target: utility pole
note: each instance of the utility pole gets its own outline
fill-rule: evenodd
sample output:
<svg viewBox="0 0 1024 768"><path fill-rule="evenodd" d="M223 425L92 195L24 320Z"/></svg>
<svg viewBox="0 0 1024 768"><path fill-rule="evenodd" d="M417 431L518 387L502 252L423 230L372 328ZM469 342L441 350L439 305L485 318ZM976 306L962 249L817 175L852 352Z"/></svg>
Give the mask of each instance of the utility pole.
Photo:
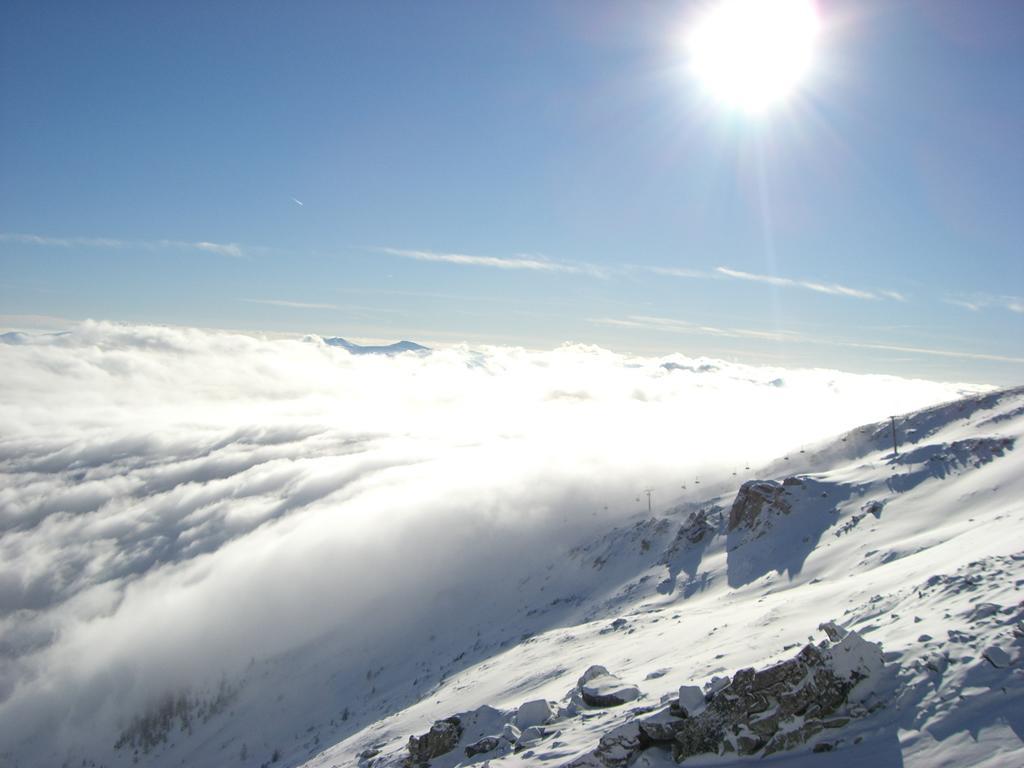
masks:
<svg viewBox="0 0 1024 768"><path fill-rule="evenodd" d="M895 421L895 417L891 415L891 429L893 445L894 453L894 457L898 455L898 449L896 429Z"/></svg>
<svg viewBox="0 0 1024 768"><path fill-rule="evenodd" d="M649 515L652 511L652 503L651 499L654 489L648 488L641 491L646 494L648 502L648 507Z"/></svg>

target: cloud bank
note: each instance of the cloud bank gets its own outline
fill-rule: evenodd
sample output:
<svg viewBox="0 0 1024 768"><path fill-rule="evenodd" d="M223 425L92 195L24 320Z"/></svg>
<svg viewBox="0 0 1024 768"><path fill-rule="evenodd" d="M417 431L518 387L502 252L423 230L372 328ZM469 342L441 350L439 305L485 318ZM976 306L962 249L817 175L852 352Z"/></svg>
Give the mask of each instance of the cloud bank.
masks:
<svg viewBox="0 0 1024 768"><path fill-rule="evenodd" d="M485 569L511 573L534 557L549 557L587 529L639 512L638 490L652 486L659 505L677 498L681 482L699 473L707 491L743 462L760 462L848 427L957 396L959 385L815 370L783 370L684 357L632 358L591 346L567 345L545 353L505 347L452 348L425 355L355 356L317 341L284 340L188 329L86 322L62 334L5 336L0 345L0 587L0 744L64 747L94 738L107 745L120 723L169 689L237 674L246 662L294 652L328 633L354 633L370 644L400 623L423 632L423 607Z"/></svg>

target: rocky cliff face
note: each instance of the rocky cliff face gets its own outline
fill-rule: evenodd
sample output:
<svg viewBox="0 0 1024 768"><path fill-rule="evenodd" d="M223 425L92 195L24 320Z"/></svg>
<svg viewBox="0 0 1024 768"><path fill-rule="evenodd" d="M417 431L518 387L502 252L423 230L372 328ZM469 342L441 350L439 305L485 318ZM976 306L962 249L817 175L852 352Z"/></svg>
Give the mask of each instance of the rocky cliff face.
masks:
<svg viewBox="0 0 1024 768"><path fill-rule="evenodd" d="M786 488L781 484L772 480L752 480L746 482L740 487L730 512L728 526L729 533L741 526L751 530L758 528L765 509L787 514L791 511L791 506L786 497Z"/></svg>

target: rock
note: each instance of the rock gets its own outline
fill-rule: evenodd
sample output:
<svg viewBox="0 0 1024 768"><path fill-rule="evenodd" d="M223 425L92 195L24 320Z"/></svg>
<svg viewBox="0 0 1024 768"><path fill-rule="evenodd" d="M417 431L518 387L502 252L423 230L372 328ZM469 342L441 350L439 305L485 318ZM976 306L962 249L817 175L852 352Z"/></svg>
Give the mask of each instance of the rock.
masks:
<svg viewBox="0 0 1024 768"><path fill-rule="evenodd" d="M598 665L591 665L577 681L577 688L580 688L591 680L598 677L609 675L609 671L604 666Z"/></svg>
<svg viewBox="0 0 1024 768"><path fill-rule="evenodd" d="M737 671L730 684L711 700L704 712L687 720L691 724L677 735L677 760L705 752L717 752L730 733L740 754L771 753L788 749L803 743L826 727L839 727L848 721L840 719L824 720L841 709L858 682L874 675L881 666L881 649L852 632L831 648L824 649L808 644L793 658L759 671L748 669Z"/></svg>
<svg viewBox="0 0 1024 768"><path fill-rule="evenodd" d="M503 729L501 738L510 743L517 743L521 735L520 729L508 722Z"/></svg>
<svg viewBox="0 0 1024 768"><path fill-rule="evenodd" d="M765 507L771 508L788 515L792 508L785 498L786 492L783 486L776 481L766 480L752 480L743 483L738 492L730 512L728 527L729 532L741 526L750 529L757 527L759 517Z"/></svg>
<svg viewBox="0 0 1024 768"><path fill-rule="evenodd" d="M701 688L694 686L680 686L678 701L680 710L687 716L692 717L705 710L706 705L705 695Z"/></svg>
<svg viewBox="0 0 1024 768"><path fill-rule="evenodd" d="M825 622L818 625L818 629L824 632L832 643L839 643L847 633L846 630L833 622Z"/></svg>
<svg viewBox="0 0 1024 768"><path fill-rule="evenodd" d="M878 518L880 518L885 502L882 500L873 500L866 503L861 507L861 511L866 514L871 514Z"/></svg>
<svg viewBox="0 0 1024 768"><path fill-rule="evenodd" d="M729 676L714 676L705 684L704 689L707 698L711 698L730 684L731 680Z"/></svg>
<svg viewBox="0 0 1024 768"><path fill-rule="evenodd" d="M638 723L632 722L613 729L602 737L594 754L602 765L612 768L629 765L633 760L636 754L643 749L643 742Z"/></svg>
<svg viewBox="0 0 1024 768"><path fill-rule="evenodd" d="M489 736L480 739L473 744L466 747L464 751L467 758L471 758L477 755L487 753L492 751L498 747L500 743L500 738Z"/></svg>
<svg viewBox="0 0 1024 768"><path fill-rule="evenodd" d="M973 606L966 614L966 618L973 622L977 622L984 619L997 615L1001 612L1002 606L998 604L989 602L984 602Z"/></svg>
<svg viewBox="0 0 1024 768"><path fill-rule="evenodd" d="M547 737L547 733L540 726L532 726L522 730L521 734L515 745L515 751L517 752L534 747Z"/></svg>
<svg viewBox="0 0 1024 768"><path fill-rule="evenodd" d="M686 522L681 528L679 535L683 537L691 544L698 544L711 530L711 526L707 519L707 514L703 509L690 515Z"/></svg>
<svg viewBox="0 0 1024 768"><path fill-rule="evenodd" d="M803 486L803 481L800 477L791 476L784 479L782 484L787 487L796 486Z"/></svg>
<svg viewBox="0 0 1024 768"><path fill-rule="evenodd" d="M410 736L408 746L409 756L402 764L408 768L419 768L423 766L428 766L431 759L446 754L455 748L462 734L461 720L456 715L442 720L436 721L427 733L422 736Z"/></svg>
<svg viewBox="0 0 1024 768"><path fill-rule="evenodd" d="M546 724L558 714L557 705L553 705L546 700L540 699L526 702L519 707L515 716L515 725L520 729L526 729L533 726Z"/></svg>
<svg viewBox="0 0 1024 768"><path fill-rule="evenodd" d="M883 664L882 649L853 631L847 632L828 622L829 635L842 638L832 645L807 645L794 657L761 670L750 668L738 670L732 677L715 679L707 686L708 696L695 686L682 686L678 701L653 716L609 732L583 762L576 761L573 766L604 766L608 768L627 765L642 751L653 745L670 746L677 763L700 754L768 755L804 744L823 731L844 728L853 717L866 716L868 709L856 703L871 684L879 679Z"/></svg>
<svg viewBox="0 0 1024 768"><path fill-rule="evenodd" d="M983 651L983 656L993 666L997 668L1006 668L1012 665L1011 659L1007 652L996 646L990 646Z"/></svg>
<svg viewBox="0 0 1024 768"><path fill-rule="evenodd" d="M639 698L640 692L636 686L625 683L602 666L594 665L587 669L577 682L577 688L584 704L589 707L602 708L617 706Z"/></svg>
<svg viewBox="0 0 1024 768"><path fill-rule="evenodd" d="M670 709L647 719L637 721L642 737L655 744L671 744L685 719L676 716L674 710Z"/></svg>
<svg viewBox="0 0 1024 768"><path fill-rule="evenodd" d="M709 518L709 512L704 509L690 513L687 519L679 528L671 544L663 553L659 560L660 564L669 566L671 574L677 572L680 566L679 559L687 557L701 542L715 534L717 526ZM671 591L672 578L666 586Z"/></svg>
<svg viewBox="0 0 1024 768"><path fill-rule="evenodd" d="M701 716L682 720L671 745L673 757L677 762L681 762L687 757L694 755L708 753L717 753L723 740L724 733L721 720L717 717L708 717L706 712Z"/></svg>

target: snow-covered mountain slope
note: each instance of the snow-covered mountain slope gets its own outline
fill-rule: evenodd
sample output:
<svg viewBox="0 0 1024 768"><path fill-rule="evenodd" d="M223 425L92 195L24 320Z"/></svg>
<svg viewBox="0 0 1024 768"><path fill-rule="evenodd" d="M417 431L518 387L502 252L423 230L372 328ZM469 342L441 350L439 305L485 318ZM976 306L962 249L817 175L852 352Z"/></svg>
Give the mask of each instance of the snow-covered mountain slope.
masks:
<svg viewBox="0 0 1024 768"><path fill-rule="evenodd" d="M461 732L452 749L426 760L435 768L487 763L492 766L672 764L668 744L592 754L604 734L633 721L668 716L682 686L717 687L743 667L762 669L795 656L804 644L826 639L819 626L834 621L838 631L880 647L880 662L833 725L769 759L785 766L821 761L814 751L831 750L831 765L1024 765L1024 592L1024 456L1017 445L1024 431L1024 389L966 399L898 419L899 455L893 456L889 422L869 425L776 462L751 481L710 499L690 500L577 547L512 584L481 574L489 590L470 589L438 607L435 636L394 638L402 652L351 686L360 728L321 753L315 740L331 739L329 724L316 723L281 755L291 761L308 749L306 767L411 765L408 737L425 735L435 721L458 715ZM597 663L640 695L618 706L589 706L580 700L578 678ZM685 760L693 764L728 764L748 758L707 754ZM433 742L420 741L421 756L447 747L441 725ZM536 717L537 699L548 702L548 716ZM521 705L530 702L534 712L524 720Z"/></svg>

